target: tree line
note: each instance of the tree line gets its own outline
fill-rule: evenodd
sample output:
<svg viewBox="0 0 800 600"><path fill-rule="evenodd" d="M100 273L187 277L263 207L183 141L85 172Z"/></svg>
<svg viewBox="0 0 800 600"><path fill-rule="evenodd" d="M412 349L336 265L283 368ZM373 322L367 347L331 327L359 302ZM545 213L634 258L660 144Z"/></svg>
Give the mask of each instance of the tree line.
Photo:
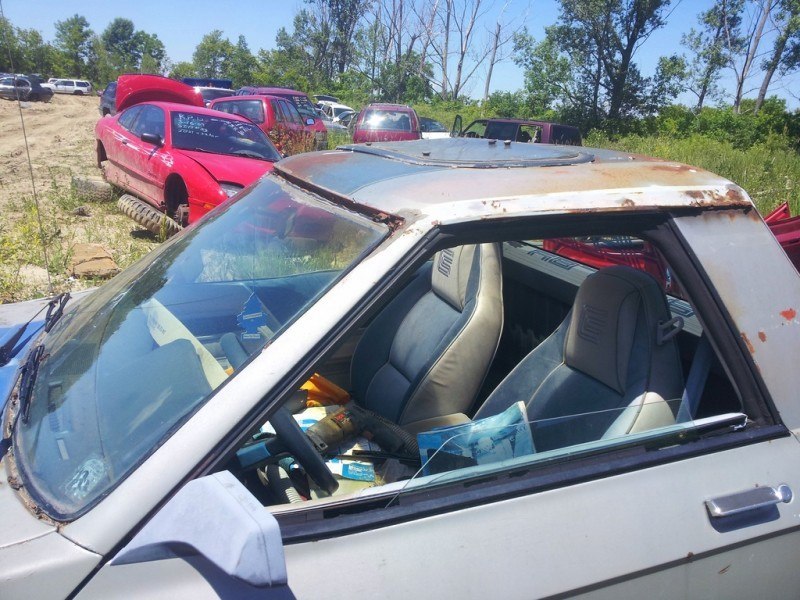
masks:
<svg viewBox="0 0 800 600"><path fill-rule="evenodd" d="M84 16L76 15L55 24L55 39L47 43L37 31L16 28L7 21L0 21L0 70L26 72L85 77L102 84L125 72L161 73L176 77L194 76L231 78L235 86L250 84L293 86L308 91L338 93L356 104L368 101L482 103L503 112L514 109L516 116L547 116L580 124L585 129L602 126L610 130L663 113L686 90L696 98L691 110L697 114L710 103L729 103L734 113L762 111L772 86L800 68L800 0L716 0L709 9L698 14L695 26L683 35L680 48L660 57L654 74L641 73L636 57L651 36L668 22L675 7L672 0L558 0L558 19L538 41L523 26L528 10L517 3L513 15L506 0L305 0L289 28L279 29L273 49L252 52L243 36L232 42L218 29L203 35L190 61L171 63L157 34L137 30L129 19L115 18L101 34L93 32ZM524 84L520 90L489 93L495 65L511 59L524 70ZM719 84L726 72L735 81L732 93ZM755 99L745 97L757 91Z"/></svg>

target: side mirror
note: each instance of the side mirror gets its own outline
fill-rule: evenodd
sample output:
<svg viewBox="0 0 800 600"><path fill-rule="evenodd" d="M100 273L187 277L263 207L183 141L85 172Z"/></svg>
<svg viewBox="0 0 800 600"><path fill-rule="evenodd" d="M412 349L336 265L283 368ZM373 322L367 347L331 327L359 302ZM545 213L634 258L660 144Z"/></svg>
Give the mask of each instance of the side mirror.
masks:
<svg viewBox="0 0 800 600"><path fill-rule="evenodd" d="M453 124L452 129L451 127L450 137L460 137L462 133L462 119L461 115L456 115Z"/></svg>
<svg viewBox="0 0 800 600"><path fill-rule="evenodd" d="M259 587L273 587L287 585L287 572L280 530L277 521L230 472L225 471L190 481L157 513L111 561L111 565L133 564L172 558L186 559L199 554L227 575L247 584Z"/></svg>
<svg viewBox="0 0 800 600"><path fill-rule="evenodd" d="M163 146L164 142L162 138L159 134L153 133L147 133L141 133L140 139L145 142L152 144L158 147Z"/></svg>

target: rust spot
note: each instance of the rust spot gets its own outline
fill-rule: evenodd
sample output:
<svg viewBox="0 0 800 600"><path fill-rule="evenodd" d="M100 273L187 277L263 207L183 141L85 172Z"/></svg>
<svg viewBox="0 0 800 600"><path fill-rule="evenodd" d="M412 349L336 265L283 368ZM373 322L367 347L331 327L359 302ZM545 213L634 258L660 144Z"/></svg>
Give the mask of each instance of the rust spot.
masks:
<svg viewBox="0 0 800 600"><path fill-rule="evenodd" d="M740 332L742 333L740 334L742 339L746 345L748 350L751 354L755 354L755 349L754 347L747 336L744 332Z"/></svg>
<svg viewBox="0 0 800 600"><path fill-rule="evenodd" d="M780 314L785 320L790 321L794 319L797 315L797 313L795 309L791 308L780 312Z"/></svg>
<svg viewBox="0 0 800 600"><path fill-rule="evenodd" d="M633 207L635 206L635 202L631 199L629 198L625 198L622 202L622 206L625 207Z"/></svg>
<svg viewBox="0 0 800 600"><path fill-rule="evenodd" d="M675 173L687 172L696 171L696 169L684 164L673 163L669 164L657 164L650 167L653 171L665 171Z"/></svg>
<svg viewBox="0 0 800 600"><path fill-rule="evenodd" d="M686 557L688 560L692 560L694 556L694 553L690 551L690 552L687 553Z"/></svg>
<svg viewBox="0 0 800 600"><path fill-rule="evenodd" d="M17 478L13 476L9 476L7 480L12 489L17 490L21 489L22 488L22 484L21 483Z"/></svg>
<svg viewBox="0 0 800 600"><path fill-rule="evenodd" d="M698 190L690 190L685 192L687 196L697 200L704 200L705 196L703 192Z"/></svg>
<svg viewBox="0 0 800 600"><path fill-rule="evenodd" d="M728 571L732 565L730 564L729 564L718 572L718 574L723 574L727 572L729 572Z"/></svg>
<svg viewBox="0 0 800 600"><path fill-rule="evenodd" d="M761 342L766 342L767 338L767 337L764 331L759 331L758 334L758 336Z"/></svg>

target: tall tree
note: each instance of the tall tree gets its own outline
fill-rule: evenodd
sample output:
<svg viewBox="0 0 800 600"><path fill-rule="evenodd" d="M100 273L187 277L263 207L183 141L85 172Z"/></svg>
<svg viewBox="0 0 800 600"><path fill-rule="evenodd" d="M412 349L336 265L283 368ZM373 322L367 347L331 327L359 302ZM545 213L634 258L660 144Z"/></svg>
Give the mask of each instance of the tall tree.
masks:
<svg viewBox="0 0 800 600"><path fill-rule="evenodd" d="M758 113L764 103L767 92L775 72L782 66L784 71L793 70L797 65L797 61L793 58L800 43L800 0L778 0L773 16L773 21L777 30L776 37L773 44L772 52L762 65L764 75L755 105L754 112Z"/></svg>
<svg viewBox="0 0 800 600"><path fill-rule="evenodd" d="M223 38L222 30L214 30L204 36L201 41L197 46L193 55L193 63L198 76L203 77L222 77L227 76L229 62L234 52L234 47L227 38Z"/></svg>
<svg viewBox="0 0 800 600"><path fill-rule="evenodd" d="M664 13L671 0L561 0L561 11L558 22L561 32L559 41L567 52L584 52L588 49L594 56L590 64L597 64L601 70L603 86L607 94L607 115L612 120L618 120L631 107L630 101L636 94L638 72L633 62L635 53L653 32L665 24Z"/></svg>
<svg viewBox="0 0 800 600"><path fill-rule="evenodd" d="M92 47L91 40L93 33L86 18L80 15L76 14L63 21L55 21L55 45L61 51L64 69L68 75L80 77L88 74L87 58L91 55Z"/></svg>
<svg viewBox="0 0 800 600"><path fill-rule="evenodd" d="M687 89L697 97L696 110L700 111L709 97L718 99L720 92L717 83L721 75L721 71L730 61L729 52L731 47L737 47L742 43L737 37L741 19L740 11L734 7L742 4L742 0L716 0L712 7L698 16L700 30L691 29L682 39L682 44L690 50L691 55L687 70Z"/></svg>
<svg viewBox="0 0 800 600"><path fill-rule="evenodd" d="M251 52L244 36L239 35L237 42L230 59L228 70L228 76L232 79L234 87L239 87L253 83L253 76L257 66L257 61Z"/></svg>
<svg viewBox="0 0 800 600"><path fill-rule="evenodd" d="M761 43L766 25L777 0L747 0L747 5L750 9L751 19L745 24L743 17L745 6L745 0L738 0L721 6L721 17L724 21L726 26L726 42L730 68L734 74L736 82L733 105L734 113L740 113L746 85L756 61L758 49Z"/></svg>

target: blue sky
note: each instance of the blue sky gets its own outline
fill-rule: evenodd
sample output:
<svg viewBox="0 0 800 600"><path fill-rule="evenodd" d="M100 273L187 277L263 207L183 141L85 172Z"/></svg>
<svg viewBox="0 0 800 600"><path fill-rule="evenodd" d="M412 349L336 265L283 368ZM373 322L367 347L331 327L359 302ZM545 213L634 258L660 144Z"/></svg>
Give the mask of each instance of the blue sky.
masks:
<svg viewBox="0 0 800 600"><path fill-rule="evenodd" d="M1 0L5 16L17 27L38 29L47 41L53 40L55 22L77 14L85 16L95 32L102 32L115 17L129 18L138 29L157 34L164 43L169 57L174 62L190 60L195 47L204 34L219 28L234 43L240 34L245 36L252 51L273 48L276 34L280 26L291 30L293 17L303 4L300 0L138 0L134 2L113 2L106 0ZM713 0L673 0L673 7L666 27L656 32L640 49L635 58L643 74L651 76L660 56L684 51L680 45L681 34L697 24L697 15L711 4ZM558 3L554 0L511 0L505 20L523 21L536 39L543 39L544 27L555 22L558 14ZM509 60L495 67L491 89L513 91L523 87L523 72ZM797 108L800 104L789 92L800 95L800 76L781 83L785 89L779 89L780 82L774 85L770 92L786 98L790 108ZM477 76L468 92L475 98L483 93L483 77ZM757 88L761 77L755 77L749 87ZM680 98L687 103L693 102L688 95ZM504 1L498 0L494 4L499 7ZM732 85L729 77L726 84Z"/></svg>

